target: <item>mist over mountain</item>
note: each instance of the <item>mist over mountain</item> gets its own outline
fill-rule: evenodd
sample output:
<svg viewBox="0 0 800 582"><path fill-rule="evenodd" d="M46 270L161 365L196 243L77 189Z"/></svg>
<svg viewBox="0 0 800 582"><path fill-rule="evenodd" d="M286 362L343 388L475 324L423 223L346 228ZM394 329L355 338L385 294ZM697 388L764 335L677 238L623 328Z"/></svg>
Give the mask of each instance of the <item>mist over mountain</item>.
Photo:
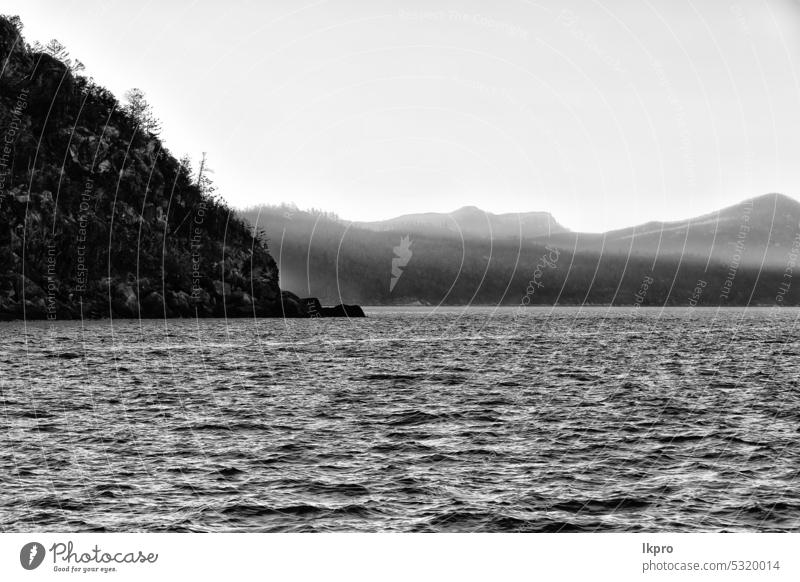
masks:
<svg viewBox="0 0 800 582"><path fill-rule="evenodd" d="M291 206L263 206L240 211L242 218L271 234L271 244L286 287L300 294L316 295L328 301L351 301L381 305L402 304L575 305L580 304L643 305L796 305L800 300L800 285L792 285L792 274L800 252L800 203L783 195L771 194L748 200L711 214L682 221L647 224L601 234L573 233L565 229L542 236L533 228L512 234L504 217L529 216L524 214L498 217L470 207L446 215L433 213L406 216L370 224L346 222L330 212L300 210ZM548 213L533 213L537 218Z"/></svg>
<svg viewBox="0 0 800 582"><path fill-rule="evenodd" d="M800 218L800 202L785 195L773 193L746 200L738 204L701 216L674 222L653 222L600 234L578 233L558 233L545 237L550 244L580 252L598 252L648 257L679 256L685 260L728 263L737 254L741 264L753 267L783 268L786 264L787 256L799 232Z"/></svg>

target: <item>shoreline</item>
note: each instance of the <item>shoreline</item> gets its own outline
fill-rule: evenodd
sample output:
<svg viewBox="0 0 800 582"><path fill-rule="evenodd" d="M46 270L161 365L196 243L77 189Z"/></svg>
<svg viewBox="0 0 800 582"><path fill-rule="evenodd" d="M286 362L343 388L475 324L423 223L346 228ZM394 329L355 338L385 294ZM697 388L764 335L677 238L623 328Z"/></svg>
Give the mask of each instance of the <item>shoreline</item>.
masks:
<svg viewBox="0 0 800 582"><path fill-rule="evenodd" d="M516 310L519 306L509 305L473 305L448 305L430 306L408 305L359 305L365 315L292 315L288 313L273 315L250 314L210 315L182 316L178 315L164 316L143 315L139 317L115 316L96 317L52 318L35 316L26 318L9 317L5 314L0 314L0 323L27 322L47 322L52 324L82 321L112 322L117 321L211 320L275 320L279 319L294 320L329 319L368 319L367 310L385 311L402 310L413 310L422 311L480 309L489 310ZM679 310L691 312L697 311L742 310L748 309L767 310L781 309L792 310L800 309L800 305L784 306L777 307L773 305L745 305L701 306L695 307L683 305L649 306L585 304L572 304L568 305L531 305L524 308L538 311L549 310L601 309L634 311L645 310L649 312L669 310L674 311Z"/></svg>

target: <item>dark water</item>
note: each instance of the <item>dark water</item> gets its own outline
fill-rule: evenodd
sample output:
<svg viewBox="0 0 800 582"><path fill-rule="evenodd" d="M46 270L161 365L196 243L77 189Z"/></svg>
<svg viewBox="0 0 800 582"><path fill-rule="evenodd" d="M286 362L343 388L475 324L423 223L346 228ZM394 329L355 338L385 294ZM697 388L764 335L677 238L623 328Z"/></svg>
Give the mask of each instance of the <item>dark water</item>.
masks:
<svg viewBox="0 0 800 582"><path fill-rule="evenodd" d="M369 310L367 320L205 320L0 324L0 530L7 531L619 531L800 530L800 495L798 491L800 406L798 310L728 310L528 309L463 309Z"/></svg>

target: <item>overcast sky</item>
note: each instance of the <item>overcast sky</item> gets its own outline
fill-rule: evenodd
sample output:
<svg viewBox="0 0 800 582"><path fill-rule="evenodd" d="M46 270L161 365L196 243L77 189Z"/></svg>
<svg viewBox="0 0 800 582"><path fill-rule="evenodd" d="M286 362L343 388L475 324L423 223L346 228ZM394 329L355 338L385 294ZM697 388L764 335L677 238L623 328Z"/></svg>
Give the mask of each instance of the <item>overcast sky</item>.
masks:
<svg viewBox="0 0 800 582"><path fill-rule="evenodd" d="M142 87L162 120L164 141L175 155L207 153L221 193L235 206L283 202L335 211L348 220L372 220L421 211L447 211L470 204L495 213L546 210L571 229L599 231L652 220L688 217L771 191L800 197L800 0L763 0L465 1L304 1L146 2L95 0L2 0L2 12L22 16L27 41L58 39L88 67L85 72L120 96L130 87Z"/></svg>

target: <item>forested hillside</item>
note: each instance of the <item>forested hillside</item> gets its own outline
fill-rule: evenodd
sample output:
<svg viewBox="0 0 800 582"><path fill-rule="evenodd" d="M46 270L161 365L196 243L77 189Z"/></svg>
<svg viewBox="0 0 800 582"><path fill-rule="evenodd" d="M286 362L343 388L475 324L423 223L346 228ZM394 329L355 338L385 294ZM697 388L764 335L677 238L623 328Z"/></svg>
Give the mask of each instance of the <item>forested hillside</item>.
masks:
<svg viewBox="0 0 800 582"><path fill-rule="evenodd" d="M281 300L277 267L264 242L217 197L163 146L155 119L139 91L131 94L128 103L120 103L110 92L79 73L82 67L55 41L44 47L25 43L18 18L0 17L0 260L0 318L43 318L169 316L272 315L295 314L297 304L287 296L289 313Z"/></svg>

